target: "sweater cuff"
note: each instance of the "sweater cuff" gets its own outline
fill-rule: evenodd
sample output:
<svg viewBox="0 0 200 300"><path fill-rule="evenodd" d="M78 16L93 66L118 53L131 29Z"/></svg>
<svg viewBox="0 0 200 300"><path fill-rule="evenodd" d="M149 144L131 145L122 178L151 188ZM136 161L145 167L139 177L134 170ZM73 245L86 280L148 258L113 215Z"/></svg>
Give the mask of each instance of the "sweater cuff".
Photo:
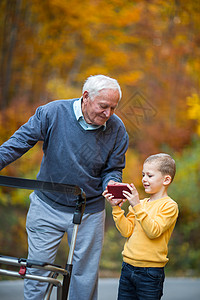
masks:
<svg viewBox="0 0 200 300"><path fill-rule="evenodd" d="M112 206L112 212L115 213L120 212L122 210L120 206L119 208L118 204L117 206Z"/></svg>

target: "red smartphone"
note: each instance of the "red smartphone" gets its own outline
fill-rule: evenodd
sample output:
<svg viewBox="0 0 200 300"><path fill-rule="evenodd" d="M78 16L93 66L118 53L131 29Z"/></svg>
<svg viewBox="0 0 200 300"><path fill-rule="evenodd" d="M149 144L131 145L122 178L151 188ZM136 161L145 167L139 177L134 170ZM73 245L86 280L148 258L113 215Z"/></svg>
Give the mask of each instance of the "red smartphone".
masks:
<svg viewBox="0 0 200 300"><path fill-rule="evenodd" d="M128 184L124 183L122 184L109 184L107 185L108 193L112 194L115 197L112 199L125 199L125 198L122 192L125 191L131 192L128 186Z"/></svg>

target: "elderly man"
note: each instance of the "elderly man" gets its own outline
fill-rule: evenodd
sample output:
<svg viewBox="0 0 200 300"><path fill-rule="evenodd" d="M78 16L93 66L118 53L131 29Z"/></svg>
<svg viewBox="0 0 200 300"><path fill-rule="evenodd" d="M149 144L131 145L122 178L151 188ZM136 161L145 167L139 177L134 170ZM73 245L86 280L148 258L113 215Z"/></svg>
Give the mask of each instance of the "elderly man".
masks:
<svg viewBox="0 0 200 300"><path fill-rule="evenodd" d="M125 166L125 155L128 145L128 135L122 122L114 113L121 96L121 90L117 80L101 75L88 77L83 86L82 98L78 99L53 101L43 106L38 107L34 115L14 133L12 137L0 147L0 169L17 159L32 147L39 141L43 141L43 158L37 179L47 181L78 185L86 192L86 206L77 237L73 260L73 268L69 296L69 300L97 300L98 270L103 241L105 212L105 203L102 194L109 181L122 182L122 171ZM64 233L67 232L68 241L70 245L73 227L72 221L75 204L75 199L65 195L60 196L56 193L34 191L30 196L30 207L28 212L26 225L28 236L28 258L40 260L53 263L55 259L57 250ZM24 293L24 300L42 300L46 289L46 283L25 280ZM47 275L43 270L29 269L29 273L34 274Z"/></svg>

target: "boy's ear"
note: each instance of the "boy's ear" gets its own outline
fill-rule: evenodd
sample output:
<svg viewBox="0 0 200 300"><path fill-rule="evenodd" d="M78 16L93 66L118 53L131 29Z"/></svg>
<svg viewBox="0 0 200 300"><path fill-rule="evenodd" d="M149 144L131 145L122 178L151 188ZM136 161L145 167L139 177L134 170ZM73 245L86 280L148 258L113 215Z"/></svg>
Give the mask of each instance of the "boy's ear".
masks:
<svg viewBox="0 0 200 300"><path fill-rule="evenodd" d="M165 175L163 183L165 186L170 184L172 180L171 176L169 175Z"/></svg>

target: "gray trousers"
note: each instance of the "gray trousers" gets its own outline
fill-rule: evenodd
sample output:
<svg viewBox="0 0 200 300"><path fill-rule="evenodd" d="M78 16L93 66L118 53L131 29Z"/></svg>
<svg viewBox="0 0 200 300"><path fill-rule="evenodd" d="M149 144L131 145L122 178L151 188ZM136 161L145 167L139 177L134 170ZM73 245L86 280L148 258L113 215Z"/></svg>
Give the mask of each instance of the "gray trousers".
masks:
<svg viewBox="0 0 200 300"><path fill-rule="evenodd" d="M84 214L80 225L78 231L73 259L73 267L69 293L69 300L97 300L98 271L103 242L105 215L105 211L92 214ZM71 241L74 224L72 223L73 219L73 214L56 210L44 202L39 199L34 192L30 196L31 204L27 216L26 227L28 235L28 259L40 260L45 262L54 263L58 247L65 232L67 232L67 235L69 246ZM47 287L47 283L43 283L33 280L26 280L24 282L24 300L42 300ZM26 273L47 276L50 272L32 268L28 268Z"/></svg>

